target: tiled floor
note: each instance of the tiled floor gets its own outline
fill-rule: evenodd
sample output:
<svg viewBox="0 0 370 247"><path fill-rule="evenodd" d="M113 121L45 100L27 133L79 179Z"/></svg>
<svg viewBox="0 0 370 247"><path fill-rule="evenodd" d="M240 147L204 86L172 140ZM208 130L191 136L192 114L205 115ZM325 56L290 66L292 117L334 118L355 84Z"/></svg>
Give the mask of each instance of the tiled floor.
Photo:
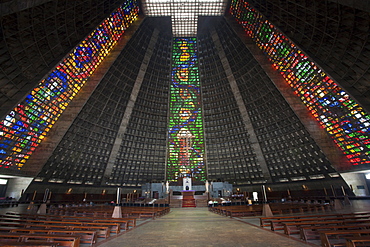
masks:
<svg viewBox="0 0 370 247"><path fill-rule="evenodd" d="M292 246L297 247L304 246L306 247L310 245L258 227L232 218L221 216L211 212L206 208L172 208L170 213L166 215L141 225L136 228L106 242L98 244L99 247L147 246L166 247L191 247L195 246L214 247L226 247L249 246L247 247Z"/></svg>

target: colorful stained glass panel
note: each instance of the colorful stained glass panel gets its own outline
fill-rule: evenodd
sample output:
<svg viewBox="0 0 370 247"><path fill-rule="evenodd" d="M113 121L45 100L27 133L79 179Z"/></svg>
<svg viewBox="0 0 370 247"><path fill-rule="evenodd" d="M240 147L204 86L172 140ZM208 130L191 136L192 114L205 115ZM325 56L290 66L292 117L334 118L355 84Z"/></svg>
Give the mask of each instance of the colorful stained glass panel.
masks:
<svg viewBox="0 0 370 247"><path fill-rule="evenodd" d="M316 119L327 132L353 165L357 165L370 164L370 115L360 105L317 65L306 55L299 49L282 33L276 28L258 12L246 1L242 0L232 0L230 11L249 36L255 41L257 45L268 57L275 67L280 73Z"/></svg>
<svg viewBox="0 0 370 247"><path fill-rule="evenodd" d="M167 181L176 181L182 177L191 177L200 181L205 181L206 177L204 161L203 128L203 124L201 102L199 72L198 68L197 47L196 38L176 38L173 43L172 68L172 82L171 86L169 132L169 142L167 168Z"/></svg>
<svg viewBox="0 0 370 247"><path fill-rule="evenodd" d="M138 17L138 5L136 1L128 0L118 8L105 20L84 40L43 80L26 96L25 100L19 104L0 122L0 167L5 168L20 169L29 158L74 97L84 85L86 81L112 49L127 28Z"/></svg>

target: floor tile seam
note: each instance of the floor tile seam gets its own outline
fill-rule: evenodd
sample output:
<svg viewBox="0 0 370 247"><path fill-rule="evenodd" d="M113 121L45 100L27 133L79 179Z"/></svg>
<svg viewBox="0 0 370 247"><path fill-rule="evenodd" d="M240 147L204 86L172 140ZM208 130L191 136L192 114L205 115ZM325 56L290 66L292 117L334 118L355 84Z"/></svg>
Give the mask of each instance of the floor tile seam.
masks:
<svg viewBox="0 0 370 247"><path fill-rule="evenodd" d="M278 232L269 230L259 226L242 220L237 218L232 217L233 220L241 222L245 224L249 225L258 229L264 230L264 231L272 233L295 241L306 244L310 246L322 246L312 243L306 242L302 240L292 237L289 236L285 234Z"/></svg>

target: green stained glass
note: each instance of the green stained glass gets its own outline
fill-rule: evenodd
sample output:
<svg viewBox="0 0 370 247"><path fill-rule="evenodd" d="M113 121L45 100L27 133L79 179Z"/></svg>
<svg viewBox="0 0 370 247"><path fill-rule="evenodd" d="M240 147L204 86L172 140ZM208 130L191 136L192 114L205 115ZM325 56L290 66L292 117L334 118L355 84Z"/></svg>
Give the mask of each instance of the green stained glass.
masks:
<svg viewBox="0 0 370 247"><path fill-rule="evenodd" d="M176 38L173 43L172 68L172 83L170 88L171 92L169 130L169 140L167 172L167 181L176 181L182 177L191 177L202 181L206 180L204 160L203 128L202 115L202 111L200 99L200 86L197 55L197 49L196 38Z"/></svg>

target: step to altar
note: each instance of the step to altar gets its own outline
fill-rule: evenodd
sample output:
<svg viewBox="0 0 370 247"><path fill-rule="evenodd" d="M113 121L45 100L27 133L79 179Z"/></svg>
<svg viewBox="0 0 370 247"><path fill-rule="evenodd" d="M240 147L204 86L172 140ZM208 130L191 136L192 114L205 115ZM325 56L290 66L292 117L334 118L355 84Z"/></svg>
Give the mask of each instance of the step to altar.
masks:
<svg viewBox="0 0 370 247"><path fill-rule="evenodd" d="M182 207L196 207L195 199L183 199L182 202Z"/></svg>
<svg viewBox="0 0 370 247"><path fill-rule="evenodd" d="M182 191L183 198L182 201L182 207L196 207L196 202L194 196L194 191Z"/></svg>

